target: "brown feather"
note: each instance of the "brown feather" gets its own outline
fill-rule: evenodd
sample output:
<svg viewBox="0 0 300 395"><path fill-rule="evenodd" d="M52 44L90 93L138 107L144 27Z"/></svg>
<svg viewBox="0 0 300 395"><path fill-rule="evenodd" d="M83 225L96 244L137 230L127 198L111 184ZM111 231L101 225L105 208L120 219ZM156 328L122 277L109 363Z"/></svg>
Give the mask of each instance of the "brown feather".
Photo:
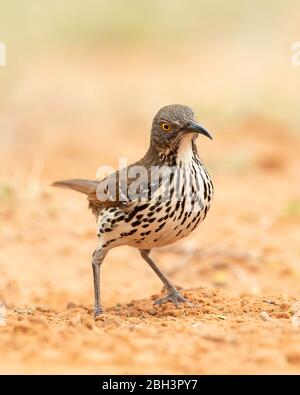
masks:
<svg viewBox="0 0 300 395"><path fill-rule="evenodd" d="M127 178L127 184L125 188L119 184L120 176L120 170L119 170L107 177L101 180L75 179L57 181L51 184L53 187L67 188L86 194L89 202L89 206L96 215L104 208L117 207L124 209L125 211L130 210L134 202L120 199L120 193L123 197L127 197L128 188L135 178ZM153 146L150 146L149 150L143 158L124 169L125 173L129 171L131 167L143 165L149 173L151 165L161 164L157 149ZM103 191L106 190L107 200L99 200L99 191ZM111 190L116 192L114 197L110 195Z"/></svg>

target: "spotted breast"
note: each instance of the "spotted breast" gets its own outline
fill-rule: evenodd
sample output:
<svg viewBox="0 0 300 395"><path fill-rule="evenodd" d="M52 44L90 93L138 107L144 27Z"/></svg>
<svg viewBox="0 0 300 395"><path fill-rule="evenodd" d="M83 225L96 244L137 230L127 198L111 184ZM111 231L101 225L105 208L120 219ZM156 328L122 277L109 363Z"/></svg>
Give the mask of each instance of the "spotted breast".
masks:
<svg viewBox="0 0 300 395"><path fill-rule="evenodd" d="M102 248L111 248L122 245L127 245L143 249L150 249L156 247L161 247L172 243L187 236L205 219L213 194L213 185L208 173L198 155L195 142L195 137L186 136L178 152L161 155L161 163L158 167L161 175L161 182L158 188L152 188L150 178L150 185L146 184L148 200L143 199L131 202L128 208L118 208L112 207L99 210L98 215L98 235L102 244Z"/></svg>

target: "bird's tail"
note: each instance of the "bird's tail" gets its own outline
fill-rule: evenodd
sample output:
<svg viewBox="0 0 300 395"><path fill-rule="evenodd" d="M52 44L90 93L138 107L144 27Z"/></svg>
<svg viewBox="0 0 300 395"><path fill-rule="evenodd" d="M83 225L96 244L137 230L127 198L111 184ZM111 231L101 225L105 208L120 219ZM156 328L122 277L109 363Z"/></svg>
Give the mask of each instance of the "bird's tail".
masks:
<svg viewBox="0 0 300 395"><path fill-rule="evenodd" d="M85 194L89 196L96 193L96 190L99 183L99 181L83 179L71 179L69 180L65 180L57 181L51 184L52 186L57 187L73 189L74 190Z"/></svg>

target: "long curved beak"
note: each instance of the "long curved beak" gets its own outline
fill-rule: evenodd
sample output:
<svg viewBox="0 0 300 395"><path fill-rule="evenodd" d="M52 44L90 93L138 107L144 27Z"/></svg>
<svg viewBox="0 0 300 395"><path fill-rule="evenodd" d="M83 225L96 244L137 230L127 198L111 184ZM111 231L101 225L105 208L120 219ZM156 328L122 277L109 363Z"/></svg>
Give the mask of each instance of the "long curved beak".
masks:
<svg viewBox="0 0 300 395"><path fill-rule="evenodd" d="M188 126L186 129L186 133L196 133L201 134L209 138L209 139L213 140L213 139L210 133L202 126L197 122L195 121L190 121Z"/></svg>

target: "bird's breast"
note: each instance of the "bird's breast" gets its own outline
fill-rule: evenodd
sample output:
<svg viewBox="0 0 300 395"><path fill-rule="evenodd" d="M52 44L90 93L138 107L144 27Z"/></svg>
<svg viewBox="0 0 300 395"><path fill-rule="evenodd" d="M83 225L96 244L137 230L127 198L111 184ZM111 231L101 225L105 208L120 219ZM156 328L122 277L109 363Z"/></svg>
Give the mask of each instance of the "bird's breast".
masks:
<svg viewBox="0 0 300 395"><path fill-rule="evenodd" d="M105 242L105 246L111 246L126 244L139 248L148 249L167 245L189 235L205 217L209 208L213 191L211 181L205 169L200 162L192 161L188 164L180 164L170 169L164 169L160 177L150 181L148 185L149 192L147 200L137 201L132 203L129 210L111 209L104 210L99 217L99 234Z"/></svg>

